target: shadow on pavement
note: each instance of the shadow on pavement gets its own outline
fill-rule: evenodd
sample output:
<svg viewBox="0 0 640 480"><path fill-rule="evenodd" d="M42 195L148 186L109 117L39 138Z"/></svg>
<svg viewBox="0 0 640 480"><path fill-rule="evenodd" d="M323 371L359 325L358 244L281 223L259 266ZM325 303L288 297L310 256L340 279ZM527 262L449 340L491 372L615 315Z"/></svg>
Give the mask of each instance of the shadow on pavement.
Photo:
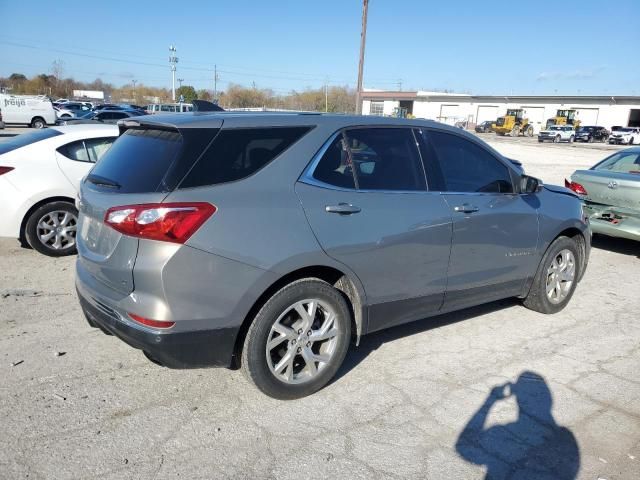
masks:
<svg viewBox="0 0 640 480"><path fill-rule="evenodd" d="M640 242L627 239L594 234L592 240L592 247L595 248L608 250L617 253L633 256L640 258Z"/></svg>
<svg viewBox="0 0 640 480"><path fill-rule="evenodd" d="M358 347L351 346L343 363L331 383L336 382L360 364L369 354L377 349L383 344L422 332L434 329L513 306L521 302L515 298L511 298L493 302L486 304L428 318L390 328L363 336Z"/></svg>
<svg viewBox="0 0 640 480"><path fill-rule="evenodd" d="M551 411L553 401L551 392L543 377L535 372L524 371L515 383L496 386L491 390L484 403L469 421L457 439L456 448L459 455L470 463L487 466L486 480L510 479L536 479L572 480L576 478L580 465L580 451L575 437L570 430L557 424ZM516 421L508 424L496 425L486 428L486 420L493 405L501 400L514 396L518 406L518 417Z"/></svg>

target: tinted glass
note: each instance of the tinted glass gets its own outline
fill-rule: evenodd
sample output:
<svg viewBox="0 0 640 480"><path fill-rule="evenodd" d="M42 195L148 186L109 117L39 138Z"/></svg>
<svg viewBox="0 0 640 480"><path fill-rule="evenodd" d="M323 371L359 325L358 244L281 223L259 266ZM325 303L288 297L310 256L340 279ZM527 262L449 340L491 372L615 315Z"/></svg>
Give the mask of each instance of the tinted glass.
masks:
<svg viewBox="0 0 640 480"><path fill-rule="evenodd" d="M595 170L600 170L617 172L622 173L632 173L636 174L640 173L640 152L634 151L627 152L623 151L614 154L592 168Z"/></svg>
<svg viewBox="0 0 640 480"><path fill-rule="evenodd" d="M407 128L363 128L350 130L346 134L348 139L350 152L352 157L350 163L355 172L357 187L364 190L390 190L403 191L426 190L425 176L418 153L412 131Z"/></svg>
<svg viewBox="0 0 640 480"><path fill-rule="evenodd" d="M129 115L127 113L123 112L113 112L111 115L111 119L120 119L127 118Z"/></svg>
<svg viewBox="0 0 640 480"><path fill-rule="evenodd" d="M11 151L40 141L63 134L57 130L49 128L45 128L22 134L3 140L0 144L0 155Z"/></svg>
<svg viewBox="0 0 640 480"><path fill-rule="evenodd" d="M186 188L217 184L242 179L252 174L273 160L310 130L310 127L272 128L259 129L239 129L221 130L216 138L181 184L180 188Z"/></svg>
<svg viewBox="0 0 640 480"><path fill-rule="evenodd" d="M355 184L351 165L348 159L348 154L344 147L341 134L331 144L325 152L313 172L313 177L317 180L333 186L344 188L355 189Z"/></svg>
<svg viewBox="0 0 640 480"><path fill-rule="evenodd" d="M58 148L57 151L62 155L72 160L84 162L89 162L90 160L83 140L79 140L65 145Z"/></svg>
<svg viewBox="0 0 640 480"><path fill-rule="evenodd" d="M182 137L178 132L152 129L139 130L129 129L122 135L118 139L91 171L89 177L94 176L101 177L119 185L118 192L123 193L141 193L154 192L162 189L163 181L177 157L182 145Z"/></svg>
<svg viewBox="0 0 640 480"><path fill-rule="evenodd" d="M501 162L486 150L472 142L459 136L435 131L429 131L428 135L435 149L443 179L445 191L456 192L479 192L512 193L513 189L511 178L508 168Z"/></svg>
<svg viewBox="0 0 640 480"><path fill-rule="evenodd" d="M109 137L105 138L97 138L89 139L85 140L85 146L89 156L89 160L94 163L98 161L108 150L116 139L116 137Z"/></svg>

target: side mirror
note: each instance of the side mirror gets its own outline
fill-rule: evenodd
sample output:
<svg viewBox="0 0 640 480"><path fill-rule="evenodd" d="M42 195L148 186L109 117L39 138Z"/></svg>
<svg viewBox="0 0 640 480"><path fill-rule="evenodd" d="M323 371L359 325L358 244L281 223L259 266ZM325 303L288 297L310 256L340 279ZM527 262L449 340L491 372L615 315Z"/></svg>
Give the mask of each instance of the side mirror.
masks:
<svg viewBox="0 0 640 480"><path fill-rule="evenodd" d="M526 175L522 175L520 182L520 192L526 194L531 194L540 192L544 186L542 180L531 176Z"/></svg>

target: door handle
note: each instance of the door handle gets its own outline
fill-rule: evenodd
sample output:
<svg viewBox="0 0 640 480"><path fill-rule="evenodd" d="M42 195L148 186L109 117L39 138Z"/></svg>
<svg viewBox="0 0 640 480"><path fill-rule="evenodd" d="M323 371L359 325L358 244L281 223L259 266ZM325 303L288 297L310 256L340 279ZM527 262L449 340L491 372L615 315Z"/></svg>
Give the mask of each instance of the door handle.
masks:
<svg viewBox="0 0 640 480"><path fill-rule="evenodd" d="M329 205L325 207L325 211L329 213L337 213L341 215L349 215L361 212L361 208L347 203L340 203L337 205Z"/></svg>
<svg viewBox="0 0 640 480"><path fill-rule="evenodd" d="M479 211L479 207L466 203L462 205L454 207L454 211L458 212L467 213L471 213Z"/></svg>

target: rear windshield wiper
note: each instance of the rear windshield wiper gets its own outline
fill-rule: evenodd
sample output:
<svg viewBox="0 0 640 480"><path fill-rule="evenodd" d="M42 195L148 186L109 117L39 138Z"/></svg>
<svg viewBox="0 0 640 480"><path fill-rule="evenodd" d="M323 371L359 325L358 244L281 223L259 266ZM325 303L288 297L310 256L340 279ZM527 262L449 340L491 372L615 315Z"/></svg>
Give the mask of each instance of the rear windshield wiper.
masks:
<svg viewBox="0 0 640 480"><path fill-rule="evenodd" d="M114 181L100 176L91 174L87 176L87 181L88 181L96 185L104 186L106 187L120 189L121 185Z"/></svg>

